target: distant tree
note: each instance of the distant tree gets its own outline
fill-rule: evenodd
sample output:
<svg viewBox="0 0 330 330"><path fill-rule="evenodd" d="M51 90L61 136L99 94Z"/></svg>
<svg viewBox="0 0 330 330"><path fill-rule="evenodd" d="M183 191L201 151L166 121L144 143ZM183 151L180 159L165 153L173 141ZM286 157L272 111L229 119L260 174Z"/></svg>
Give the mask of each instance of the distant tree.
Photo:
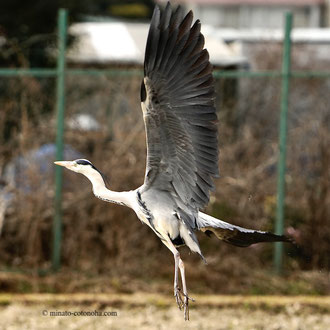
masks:
<svg viewBox="0 0 330 330"><path fill-rule="evenodd" d="M50 46L56 46L57 13L59 8L67 8L69 12L69 23L86 20L86 16L116 17L134 19L146 19L151 16L154 3L150 0L24 0L0 0L0 67L54 67L55 57L51 56L49 50ZM0 145L6 145L6 158L10 159L17 134L21 129L22 124L23 110L26 111L30 124L35 126L40 123L40 115L52 112L54 108L54 79L34 78L30 77L22 79L0 79L0 108L3 113L0 130ZM24 104L24 110L19 102L15 102L11 100L20 100L23 91L27 95ZM36 112L35 99L42 103L41 112Z"/></svg>
<svg viewBox="0 0 330 330"><path fill-rule="evenodd" d="M67 8L69 11L69 16L70 22L83 21L86 15L104 17L109 16L136 19L145 19L150 17L152 12L153 4L152 0L95 0L91 1L85 0L28 0L24 1L18 0L0 0L0 66L39 67L45 67L53 65L53 59L47 55L46 49L56 41L56 32L57 12L59 8Z"/></svg>

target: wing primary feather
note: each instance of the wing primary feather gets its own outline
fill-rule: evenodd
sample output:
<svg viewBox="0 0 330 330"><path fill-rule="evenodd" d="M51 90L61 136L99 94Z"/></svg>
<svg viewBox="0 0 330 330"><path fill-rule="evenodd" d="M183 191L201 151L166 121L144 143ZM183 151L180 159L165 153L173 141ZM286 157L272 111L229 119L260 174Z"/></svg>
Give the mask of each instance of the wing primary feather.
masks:
<svg viewBox="0 0 330 330"><path fill-rule="evenodd" d="M173 29L177 29L177 28L182 20L183 16L183 10L181 6L179 5L178 5L175 12L172 16L170 22L170 30L173 31Z"/></svg>
<svg viewBox="0 0 330 330"><path fill-rule="evenodd" d="M184 34L188 33L189 36L190 29L192 22L193 18L193 14L192 11L189 11L186 15L182 22L181 23L179 27L179 32L180 30L178 37L178 41L179 39L180 41ZM186 41L188 39L187 37Z"/></svg>
<svg viewBox="0 0 330 330"><path fill-rule="evenodd" d="M165 9L161 18L160 25L160 29L163 30L167 29L169 26L172 13L172 8L169 2L168 1Z"/></svg>
<svg viewBox="0 0 330 330"><path fill-rule="evenodd" d="M155 59L157 53L157 49L159 36L159 31L160 13L160 9L157 5L154 10L153 15L151 21L149 32L147 40L145 57L144 74L146 76L147 71L152 70Z"/></svg>

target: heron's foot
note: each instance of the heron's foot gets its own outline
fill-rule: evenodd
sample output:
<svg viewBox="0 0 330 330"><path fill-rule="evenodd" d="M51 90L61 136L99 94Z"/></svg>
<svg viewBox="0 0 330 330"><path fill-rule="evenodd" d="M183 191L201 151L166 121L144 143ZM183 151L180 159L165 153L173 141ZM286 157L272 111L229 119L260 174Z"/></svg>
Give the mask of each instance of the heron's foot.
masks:
<svg viewBox="0 0 330 330"><path fill-rule="evenodd" d="M190 297L186 294L183 294L186 300L187 298L187 301L190 300L193 302L195 302L195 299Z"/></svg>
<svg viewBox="0 0 330 330"><path fill-rule="evenodd" d="M190 301L195 302L195 300L187 295L188 294L184 294L184 306L183 304L184 310L184 317L185 321L189 321L189 300L192 300Z"/></svg>
<svg viewBox="0 0 330 330"><path fill-rule="evenodd" d="M182 297L181 289L178 286L174 288L174 295L178 306L181 311L184 306L184 301Z"/></svg>

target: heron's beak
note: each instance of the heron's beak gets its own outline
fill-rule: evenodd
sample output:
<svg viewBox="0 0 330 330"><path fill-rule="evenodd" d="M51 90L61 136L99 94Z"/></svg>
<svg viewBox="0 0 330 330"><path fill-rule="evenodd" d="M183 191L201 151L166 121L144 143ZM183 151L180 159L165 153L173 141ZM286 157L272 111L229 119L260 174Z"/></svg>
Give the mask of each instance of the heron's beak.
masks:
<svg viewBox="0 0 330 330"><path fill-rule="evenodd" d="M55 161L54 164L68 168L69 168L72 163L71 161Z"/></svg>

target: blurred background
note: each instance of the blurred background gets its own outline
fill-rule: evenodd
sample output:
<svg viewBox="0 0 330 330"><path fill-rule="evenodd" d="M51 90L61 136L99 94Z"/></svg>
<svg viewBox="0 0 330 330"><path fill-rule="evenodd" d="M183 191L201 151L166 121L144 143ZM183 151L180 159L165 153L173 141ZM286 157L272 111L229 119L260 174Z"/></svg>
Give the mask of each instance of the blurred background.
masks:
<svg viewBox="0 0 330 330"><path fill-rule="evenodd" d="M273 270L274 245L260 244L244 249L231 246L202 234L198 236L207 266L195 255L181 248L190 292L201 294L329 294L330 246L330 73L330 39L330 0L234 0L183 0L172 2L194 10L194 17L201 20L207 48L216 72L281 70L285 11L292 11L294 19L292 38L292 70L305 72L318 71L319 75L291 78L289 101L285 214L285 233L295 237L296 245L285 245L283 276L275 276ZM172 294L173 256L147 226L142 225L131 210L95 199L86 178L64 171L62 217L61 268L56 273L51 270L53 243L55 141L56 137L56 80L54 76L0 75L0 285L1 291L18 293L41 292L63 293L86 292L131 293L138 291ZM112 190L131 190L143 184L146 154L145 137L139 97L144 51L148 28L155 2L150 0L34 1L2 0L0 4L0 69L34 68L56 68L57 52L57 13L59 8L67 8L69 17L67 52L67 69L105 69L104 74L67 74L64 142L64 156L66 160L86 158L107 175ZM219 120L220 176L206 212L221 219L248 228L274 231L275 222L279 116L280 110L281 76L261 77L222 77L215 75L217 97L216 102Z"/></svg>

